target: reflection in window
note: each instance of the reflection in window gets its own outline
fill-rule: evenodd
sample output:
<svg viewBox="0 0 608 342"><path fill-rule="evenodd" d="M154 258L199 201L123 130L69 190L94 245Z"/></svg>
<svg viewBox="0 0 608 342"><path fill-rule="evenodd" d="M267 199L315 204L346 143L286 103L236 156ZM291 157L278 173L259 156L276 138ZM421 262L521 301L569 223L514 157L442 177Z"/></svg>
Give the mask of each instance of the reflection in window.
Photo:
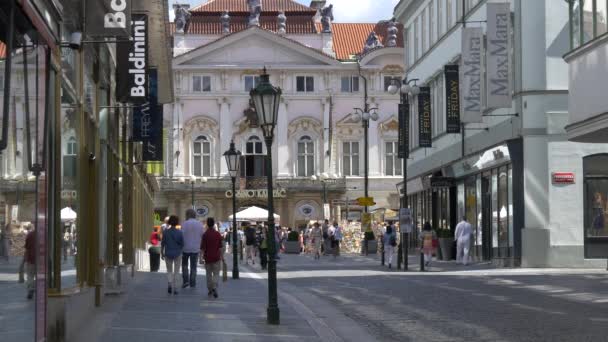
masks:
<svg viewBox="0 0 608 342"><path fill-rule="evenodd" d="M402 164L401 159L398 158L398 142L385 142L385 174L388 176L397 176L402 175Z"/></svg>
<svg viewBox="0 0 608 342"><path fill-rule="evenodd" d="M252 136L246 143L244 156L242 156L241 165L241 177L262 177L266 176L266 169L265 165L266 157L263 150L263 143L261 139L256 136Z"/></svg>
<svg viewBox="0 0 608 342"><path fill-rule="evenodd" d="M260 77L258 76L248 75L244 76L245 91L248 92L249 92L256 87L257 87L260 82Z"/></svg>
<svg viewBox="0 0 608 342"><path fill-rule="evenodd" d="M313 175L315 166L314 163L314 144L312 140L309 136L304 136L298 141L297 152L297 173L298 177L308 177Z"/></svg>
<svg viewBox="0 0 608 342"><path fill-rule="evenodd" d="M359 142L343 142L343 174L346 176L359 176Z"/></svg>
<svg viewBox="0 0 608 342"><path fill-rule="evenodd" d="M209 140L206 136L198 136L193 143L193 153L192 158L193 164L192 171L194 176L204 176L206 177L211 175L211 144Z"/></svg>

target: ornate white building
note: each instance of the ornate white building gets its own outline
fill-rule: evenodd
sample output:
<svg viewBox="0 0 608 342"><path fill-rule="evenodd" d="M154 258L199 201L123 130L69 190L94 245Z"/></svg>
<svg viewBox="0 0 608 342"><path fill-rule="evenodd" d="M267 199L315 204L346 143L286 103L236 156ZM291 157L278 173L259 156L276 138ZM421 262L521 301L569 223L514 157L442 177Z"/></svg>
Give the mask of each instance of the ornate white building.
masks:
<svg viewBox="0 0 608 342"><path fill-rule="evenodd" d="M379 119L369 123L369 161L370 195L375 198L376 206L371 209L399 208L396 185L401 179L401 162L396 156L398 96L388 94L386 89L392 77L402 78L404 53L400 26L387 21L374 24L349 24L331 23L332 17L324 7L326 1L312 1L309 8L290 0L262 0L259 18L254 10L250 13L247 0L213 0L189 10L191 17L185 25L179 22L185 12L178 9L174 39L175 103L164 107L167 147L164 175L160 179L161 191L157 194L156 205L159 214L174 213L180 215L192 205L191 191L199 213L224 222L232 212L231 200L226 192L231 187L223 154L233 139L242 154L239 207L252 205L265 206L267 198L259 198L254 190L266 188L265 145L250 103L249 90L257 84L262 69L266 66L272 83L282 88L283 94L273 148L273 177L282 197L276 199L275 207L283 225L296 226L310 219L322 219L329 210L332 219L347 218L356 219L363 208L344 204L364 195L364 131L362 123L353 121L354 108L364 108L364 87L367 82L369 106L378 109ZM324 210L323 184L311 177L323 173L338 179L326 185L329 208ZM191 176L197 177L193 192Z"/></svg>

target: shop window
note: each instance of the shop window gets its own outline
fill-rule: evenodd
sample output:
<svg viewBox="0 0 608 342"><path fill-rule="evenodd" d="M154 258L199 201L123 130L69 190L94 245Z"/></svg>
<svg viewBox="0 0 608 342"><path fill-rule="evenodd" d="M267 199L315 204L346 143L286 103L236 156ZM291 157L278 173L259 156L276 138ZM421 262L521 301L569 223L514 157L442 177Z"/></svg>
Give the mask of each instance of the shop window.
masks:
<svg viewBox="0 0 608 342"><path fill-rule="evenodd" d="M266 176L266 171L265 166L266 156L264 153L263 143L261 139L257 136L253 136L249 138L245 145L245 152L242 157L241 164L241 177L262 177Z"/></svg>
<svg viewBox="0 0 608 342"><path fill-rule="evenodd" d="M585 258L608 258L608 154L599 154L597 155L588 156L583 159L584 173L584 188L585 204L584 210Z"/></svg>
<svg viewBox="0 0 608 342"><path fill-rule="evenodd" d="M398 158L398 142L385 142L385 176L397 176L402 175L402 164L401 159Z"/></svg>
<svg viewBox="0 0 608 342"><path fill-rule="evenodd" d="M245 76L244 77L244 82L245 92L249 92L256 87L257 87L260 82L260 77L258 76L251 75L247 75Z"/></svg>
<svg viewBox="0 0 608 342"><path fill-rule="evenodd" d="M192 91L195 92L210 92L211 90L211 78L210 76L206 76L194 75L196 76L192 76Z"/></svg>
<svg viewBox="0 0 608 342"><path fill-rule="evenodd" d="M297 142L297 177L311 177L314 173L315 165L314 161L315 157L314 150L314 143L312 139L308 136L304 136Z"/></svg>
<svg viewBox="0 0 608 342"><path fill-rule="evenodd" d="M310 76L297 76L296 79L296 91L299 92L314 92L314 77Z"/></svg>
<svg viewBox="0 0 608 342"><path fill-rule="evenodd" d="M343 162L342 169L344 176L359 176L359 142L343 142Z"/></svg>
<svg viewBox="0 0 608 342"><path fill-rule="evenodd" d="M359 90L359 76L344 76L342 77L341 78L341 91L344 92L358 92Z"/></svg>
<svg viewBox="0 0 608 342"><path fill-rule="evenodd" d="M498 218L498 230L497 234L499 253L499 257L509 257L509 220L508 185L509 187L508 178L508 169L505 167L499 169L498 176L498 204L497 208Z"/></svg>
<svg viewBox="0 0 608 342"><path fill-rule="evenodd" d="M206 177L211 176L211 143L206 136L200 136L195 139L193 143L192 154L192 174L195 176L202 176Z"/></svg>

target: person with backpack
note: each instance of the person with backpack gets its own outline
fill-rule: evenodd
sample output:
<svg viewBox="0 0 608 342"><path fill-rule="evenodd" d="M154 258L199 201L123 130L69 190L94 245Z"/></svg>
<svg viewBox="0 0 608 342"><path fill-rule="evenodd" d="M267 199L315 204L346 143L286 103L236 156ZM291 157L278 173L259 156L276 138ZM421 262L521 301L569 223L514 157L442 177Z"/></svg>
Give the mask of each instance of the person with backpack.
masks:
<svg viewBox="0 0 608 342"><path fill-rule="evenodd" d="M435 251L435 244L434 242L437 238L435 231L433 231L431 226L429 222L426 222L423 227L423 230L420 235L421 250L424 255L425 266L429 266L432 259L432 256Z"/></svg>
<svg viewBox="0 0 608 342"><path fill-rule="evenodd" d="M322 225L322 235L323 237L322 252L325 256L326 255L330 253L331 245L331 241L329 237L329 221L326 219Z"/></svg>
<svg viewBox="0 0 608 342"><path fill-rule="evenodd" d="M385 260L388 264L388 268L391 269L392 267L392 262L394 253L394 249L397 245L397 240L396 231L392 223L386 227L386 231L383 238L384 250L384 256Z"/></svg>
<svg viewBox="0 0 608 342"><path fill-rule="evenodd" d="M166 263L168 282L168 293L171 294L177 295L177 281L184 245L184 241L182 232L176 228L179 223L179 219L176 215L169 216L168 227L164 232L161 244L161 257Z"/></svg>
<svg viewBox="0 0 608 342"><path fill-rule="evenodd" d="M245 259L246 264L248 264L250 259L251 259L253 265L255 265L255 259L256 237L256 231L254 227L252 226L248 226L245 230L245 245L246 245L245 249L246 261Z"/></svg>
<svg viewBox="0 0 608 342"><path fill-rule="evenodd" d="M330 233L331 245L333 252L334 259L338 257L340 254L340 244L343 236L342 232L342 228L340 227L339 226L337 222L334 222L332 227L330 229Z"/></svg>

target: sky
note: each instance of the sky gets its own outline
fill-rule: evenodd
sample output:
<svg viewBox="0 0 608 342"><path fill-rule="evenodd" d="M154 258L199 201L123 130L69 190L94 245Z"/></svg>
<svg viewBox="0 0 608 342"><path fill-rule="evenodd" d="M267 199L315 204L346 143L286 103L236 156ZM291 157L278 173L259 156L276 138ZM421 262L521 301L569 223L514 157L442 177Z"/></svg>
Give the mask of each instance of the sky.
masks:
<svg viewBox="0 0 608 342"><path fill-rule="evenodd" d="M328 0L327 4L334 4L334 12L335 22L349 23L354 22L367 22L374 23L380 20L387 20L392 18L393 9L400 0ZM194 7L206 2L206 0L170 0L171 7L176 2L183 3L187 3ZM307 6L310 5L310 0L295 0ZM173 11L170 11L171 19L173 21Z"/></svg>

